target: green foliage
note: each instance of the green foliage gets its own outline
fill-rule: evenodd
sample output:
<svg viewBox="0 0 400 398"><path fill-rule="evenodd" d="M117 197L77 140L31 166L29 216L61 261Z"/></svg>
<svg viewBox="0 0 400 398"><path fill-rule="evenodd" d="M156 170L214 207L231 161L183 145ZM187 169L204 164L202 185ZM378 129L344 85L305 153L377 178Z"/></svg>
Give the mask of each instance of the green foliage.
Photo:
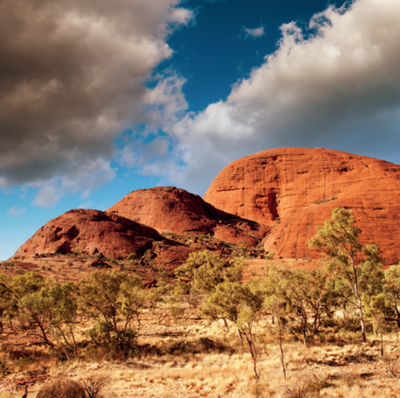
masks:
<svg viewBox="0 0 400 398"><path fill-rule="evenodd" d="M225 321L229 320L236 326L240 339L244 338L248 346L253 362L255 376L258 381L260 375L257 366L258 353L255 344L253 331L254 325L258 322L264 298L257 284L249 283L244 284L238 281L232 281L226 280L216 286L214 292L210 294L200 310L200 315L214 321L221 319Z"/></svg>
<svg viewBox="0 0 400 398"><path fill-rule="evenodd" d="M399 309L400 299L400 264L396 264L398 265L393 265L385 271L384 275L385 279L384 292L389 296L390 302L390 307L392 308L391 315L388 316L389 320L394 321L397 323L398 328L400 328L400 313Z"/></svg>
<svg viewBox="0 0 400 398"><path fill-rule="evenodd" d="M328 259L326 266L327 271L333 274L336 281L335 286L337 291L343 298L347 302L355 307L359 312L363 341L366 341L364 311L365 303L373 296L380 293L383 279L383 259L380 255L380 250L377 244L365 245L361 244L359 237L361 230L355 226L355 220L352 211L341 208L334 208L331 219L326 221L322 227L318 227L317 235L309 241L309 247L322 251L327 255Z"/></svg>
<svg viewBox="0 0 400 398"><path fill-rule="evenodd" d="M0 274L0 333L4 332L3 331L3 326L5 319L10 318L11 316L11 309L10 303L11 305L12 292L9 287L10 283L10 278L3 274Z"/></svg>
<svg viewBox="0 0 400 398"><path fill-rule="evenodd" d="M176 281L174 293L177 296L184 297L188 302L190 308L193 302L198 300L200 294L207 296L213 293L216 287L225 281L242 281L243 275L243 268L246 264L243 258L235 258L228 262L216 254L207 250L202 251L190 254L188 260L174 271L176 277Z"/></svg>
<svg viewBox="0 0 400 398"><path fill-rule="evenodd" d="M286 313L300 328L303 334L303 340L306 344L307 335L317 335L324 320L332 317L334 308L337 303L337 295L331 285L328 284L329 274L324 270L311 271L302 269L292 270L283 267L279 268L271 267L266 270L266 280L265 284L266 294L271 298L272 309L279 301L284 308L280 309L277 313Z"/></svg>
<svg viewBox="0 0 400 398"><path fill-rule="evenodd" d="M73 331L77 309L76 300L73 283L61 284L57 284L50 280L45 278L34 272L30 272L11 278L1 276L0 280L0 312L3 319L4 315L10 319L15 319L23 330L38 328L43 342L48 345L54 346L54 342L50 340L49 335L51 334L56 337L59 332L67 343L67 334L73 339Z"/></svg>
<svg viewBox="0 0 400 398"><path fill-rule="evenodd" d="M145 300L145 296L140 276L127 274L117 270L110 270L105 272L99 271L94 271L79 282L80 302L83 310L90 315L95 322L95 327L89 331L89 335L96 344L101 345L106 343L117 345L121 350L126 349L131 347L137 334L137 331L140 327L140 312ZM136 320L136 330L132 327Z"/></svg>
<svg viewBox="0 0 400 398"><path fill-rule="evenodd" d="M269 259L270 260L274 258L274 253L272 252L268 252L266 255L266 259Z"/></svg>
<svg viewBox="0 0 400 398"><path fill-rule="evenodd" d="M9 312L11 316L17 318L21 323L25 323L27 327L39 327L43 343L54 347L54 343L49 339L48 334L51 327L51 322L54 312L52 307L53 303L48 294L49 288L45 280L41 275L34 272L28 272L26 274L14 277L10 282L8 289L11 294L10 301L10 307Z"/></svg>
<svg viewBox="0 0 400 398"><path fill-rule="evenodd" d="M198 296L201 293L205 293L211 291L215 286L223 281L223 269L225 265L225 261L216 254L206 250L198 252L191 253L185 263L179 267L175 269L176 281L174 294L179 297L183 297L187 300L190 309L193 302Z"/></svg>
<svg viewBox="0 0 400 398"><path fill-rule="evenodd" d="M319 204L326 203L331 201L339 199L337 198L339 197L334 197L336 196L329 198L317 201L313 204L317 204L315 205Z"/></svg>
<svg viewBox="0 0 400 398"><path fill-rule="evenodd" d="M136 253L130 253L127 257L126 259L129 260L136 260L138 257Z"/></svg>
<svg viewBox="0 0 400 398"><path fill-rule="evenodd" d="M239 282L235 282L225 281L217 286L215 290L207 299L200 310L200 314L214 321L221 319L227 319L236 325L236 326L239 331L243 328L246 320L250 319L251 314L256 314L261 308L263 297L260 295L257 296L252 290L250 284L243 284Z"/></svg>
<svg viewBox="0 0 400 398"><path fill-rule="evenodd" d="M77 297L77 288L75 284L71 282L68 282L64 284L57 284L51 287L48 292L49 297L51 300L53 313L51 320L51 326L53 330L53 334L59 341L62 340L69 347L73 347L75 356L76 356L76 343L74 333L78 308Z"/></svg>

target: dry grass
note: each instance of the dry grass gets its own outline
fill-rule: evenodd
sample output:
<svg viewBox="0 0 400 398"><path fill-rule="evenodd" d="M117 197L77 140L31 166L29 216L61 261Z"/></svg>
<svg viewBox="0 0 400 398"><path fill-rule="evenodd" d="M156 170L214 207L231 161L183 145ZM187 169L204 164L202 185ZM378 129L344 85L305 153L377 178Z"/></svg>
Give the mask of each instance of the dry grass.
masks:
<svg viewBox="0 0 400 398"><path fill-rule="evenodd" d="M59 379L46 384L46 385L41 388L36 397L37 398L86 398L85 394L85 390L82 385L70 379Z"/></svg>
<svg viewBox="0 0 400 398"><path fill-rule="evenodd" d="M380 357L379 344L375 344L373 336L369 336L369 343L361 344L359 334L335 330L327 330L319 337L309 340L309 345L305 346L291 336L284 343L285 359L289 376L284 380L281 368L279 348L266 327L270 320L265 318L254 331L258 336L260 380L255 380L252 361L245 347L241 345L233 327L227 332L222 324L210 324L198 318L195 311L188 312L176 323L164 303L158 303L156 309L148 309L144 313L137 352L128 357L122 353L104 348L94 348L84 344L84 330L90 326L87 319L80 319L77 332L77 340L80 345L78 359L71 356L69 361L59 352L38 346L27 347L23 341L13 341L14 347L5 341L0 356L4 372L4 380L11 380L22 376L44 374L51 376L55 380L66 378L92 386L104 398L128 398L132 397L153 398L242 397L311 398L315 397L330 398L381 398L400 397L400 365L397 335L385 336L385 360ZM0 381L0 398L21 398L24 387L4 390ZM29 388L29 398L40 397L39 391L45 383L39 382Z"/></svg>
<svg viewBox="0 0 400 398"><path fill-rule="evenodd" d="M102 392L107 385L111 383L111 376L108 374L92 374L80 379L80 383L84 388L89 398L102 398Z"/></svg>
<svg viewBox="0 0 400 398"><path fill-rule="evenodd" d="M285 342L285 356L288 369L288 379L284 380L281 368L278 347L265 333L264 325L260 324L257 334L264 335L259 342L261 379L255 380L250 356L238 341L233 329L227 333L221 326L208 324L195 318L188 318L185 325L177 325L165 316L165 323L156 327L157 320L162 318L159 311L147 313L145 331L140 341L140 350L136 357L129 359L107 356L89 359L85 357L76 360L60 362L49 366L47 372L54 377L61 376L94 384L104 378L109 384L103 383L102 398L142 397L147 398L247 397L306 398L320 397L327 398L351 397L368 398L398 397L400 393L398 378L389 373L389 367L396 369L398 354L397 340L395 335L387 337L385 350L392 359L384 361L379 354L379 348L370 338L370 343L361 344L349 334L347 342L342 334L340 345L315 342L310 347L289 339ZM34 398L40 387L39 383L32 388L29 398ZM21 389L17 394L0 396L18 398L23 394Z"/></svg>

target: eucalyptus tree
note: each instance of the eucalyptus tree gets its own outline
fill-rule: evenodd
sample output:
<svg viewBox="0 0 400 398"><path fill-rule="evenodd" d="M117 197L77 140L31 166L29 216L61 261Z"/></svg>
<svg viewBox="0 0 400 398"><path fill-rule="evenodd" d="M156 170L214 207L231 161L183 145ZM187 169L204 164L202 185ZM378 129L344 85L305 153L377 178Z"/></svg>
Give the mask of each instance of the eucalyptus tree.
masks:
<svg viewBox="0 0 400 398"><path fill-rule="evenodd" d="M337 291L347 303L351 305L358 311L360 322L363 342L366 341L365 312L363 299L363 295L366 294L370 297L379 293L382 286L383 276L383 266L384 260L380 255L380 250L378 245L374 244L361 244L359 236L361 231L355 224L355 219L352 211L344 208L334 208L331 219L326 221L323 226L317 227L317 233L309 242L309 247L327 254L326 270L335 278Z"/></svg>
<svg viewBox="0 0 400 398"><path fill-rule="evenodd" d="M273 278L269 277L269 283L272 286L278 282L281 286L281 297L285 302L288 308L288 317L292 318L299 324L303 334L303 341L305 345L307 341L307 335L317 335L324 320L332 317L337 301L337 297L336 292L332 289L328 283L329 275L325 270L312 270L282 268L277 271L280 273Z"/></svg>
<svg viewBox="0 0 400 398"><path fill-rule="evenodd" d="M385 283L384 287L385 291L390 298L391 306L391 310L392 308L391 314L388 314L388 320L396 322L398 328L400 329L400 312L399 308L400 304L400 264L396 264L398 265L393 265L388 268L385 272Z"/></svg>
<svg viewBox="0 0 400 398"><path fill-rule="evenodd" d="M208 250L191 253L186 262L174 271L176 277L175 294L184 297L187 301L190 308L195 300L199 295L206 297L214 292L217 286L225 281L236 281L241 282L243 278L243 268L246 264L243 259L235 258L229 261Z"/></svg>
<svg viewBox="0 0 400 398"><path fill-rule="evenodd" d="M98 270L91 273L81 280L79 284L79 297L81 309L92 317L96 324L89 332L90 336L95 343L99 345L106 344L115 344L121 349L130 348L137 335L140 325L140 313L145 301L145 295L141 278L136 275L128 274L118 270L102 271Z"/></svg>
<svg viewBox="0 0 400 398"><path fill-rule="evenodd" d="M234 324L241 340L245 339L253 362L253 367L256 379L259 380L260 374L257 368L258 352L255 342L254 327L259 320L264 299L263 291L250 282L244 283L237 281L232 281L226 280L216 286L215 290L210 294L203 304L199 311L200 315L213 321L221 320L228 320Z"/></svg>

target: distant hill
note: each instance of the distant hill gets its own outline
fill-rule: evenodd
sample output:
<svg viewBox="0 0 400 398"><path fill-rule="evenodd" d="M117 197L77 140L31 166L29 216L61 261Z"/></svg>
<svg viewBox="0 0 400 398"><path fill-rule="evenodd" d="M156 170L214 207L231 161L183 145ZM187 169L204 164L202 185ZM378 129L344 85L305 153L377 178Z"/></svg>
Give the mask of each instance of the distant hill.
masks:
<svg viewBox="0 0 400 398"><path fill-rule="evenodd" d="M330 218L334 207L353 208L358 227L362 229L361 240L366 243L378 242L389 266L400 261L400 166L380 160L326 149L282 148L262 152L234 161L221 171L209 187L203 199L182 189L171 187L159 187L134 191L123 198L105 212L78 209L70 211L50 221L21 246L13 258L26 258L44 255L77 253L81 255L103 257L116 261L134 257L140 266L150 267L154 270L163 269L171 270L184 262L190 252L208 249L227 257L249 251L255 256L261 257L267 253L277 259L319 259L321 254L308 248L307 242L316 232L316 226Z"/></svg>

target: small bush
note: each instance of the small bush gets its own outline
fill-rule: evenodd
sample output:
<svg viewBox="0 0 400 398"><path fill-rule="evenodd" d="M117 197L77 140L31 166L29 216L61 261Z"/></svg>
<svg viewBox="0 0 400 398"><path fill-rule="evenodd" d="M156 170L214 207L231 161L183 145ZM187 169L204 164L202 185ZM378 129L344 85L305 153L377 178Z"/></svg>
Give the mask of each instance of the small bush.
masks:
<svg viewBox="0 0 400 398"><path fill-rule="evenodd" d="M99 398L102 396L101 393L105 386L110 383L111 378L109 375L105 374L101 374L97 375L91 375L85 378L86 379L81 379L80 382L84 388L89 398Z"/></svg>
<svg viewBox="0 0 400 398"><path fill-rule="evenodd" d="M286 398L315 398L320 397L320 391L323 389L331 386L327 381L328 378L324 378L320 379L316 375L312 374L300 374L293 380L291 384L286 384L284 387L286 391L285 391L283 396Z"/></svg>
<svg viewBox="0 0 400 398"><path fill-rule="evenodd" d="M82 385L70 379L59 379L45 385L38 393L37 398L86 398L85 390Z"/></svg>
<svg viewBox="0 0 400 398"><path fill-rule="evenodd" d="M384 359L386 370L386 372L396 379L400 379L400 362L398 357L390 356L388 356L384 358Z"/></svg>
<svg viewBox="0 0 400 398"><path fill-rule="evenodd" d="M136 253L131 253L127 256L127 260L134 260L138 258L136 257L138 257Z"/></svg>

